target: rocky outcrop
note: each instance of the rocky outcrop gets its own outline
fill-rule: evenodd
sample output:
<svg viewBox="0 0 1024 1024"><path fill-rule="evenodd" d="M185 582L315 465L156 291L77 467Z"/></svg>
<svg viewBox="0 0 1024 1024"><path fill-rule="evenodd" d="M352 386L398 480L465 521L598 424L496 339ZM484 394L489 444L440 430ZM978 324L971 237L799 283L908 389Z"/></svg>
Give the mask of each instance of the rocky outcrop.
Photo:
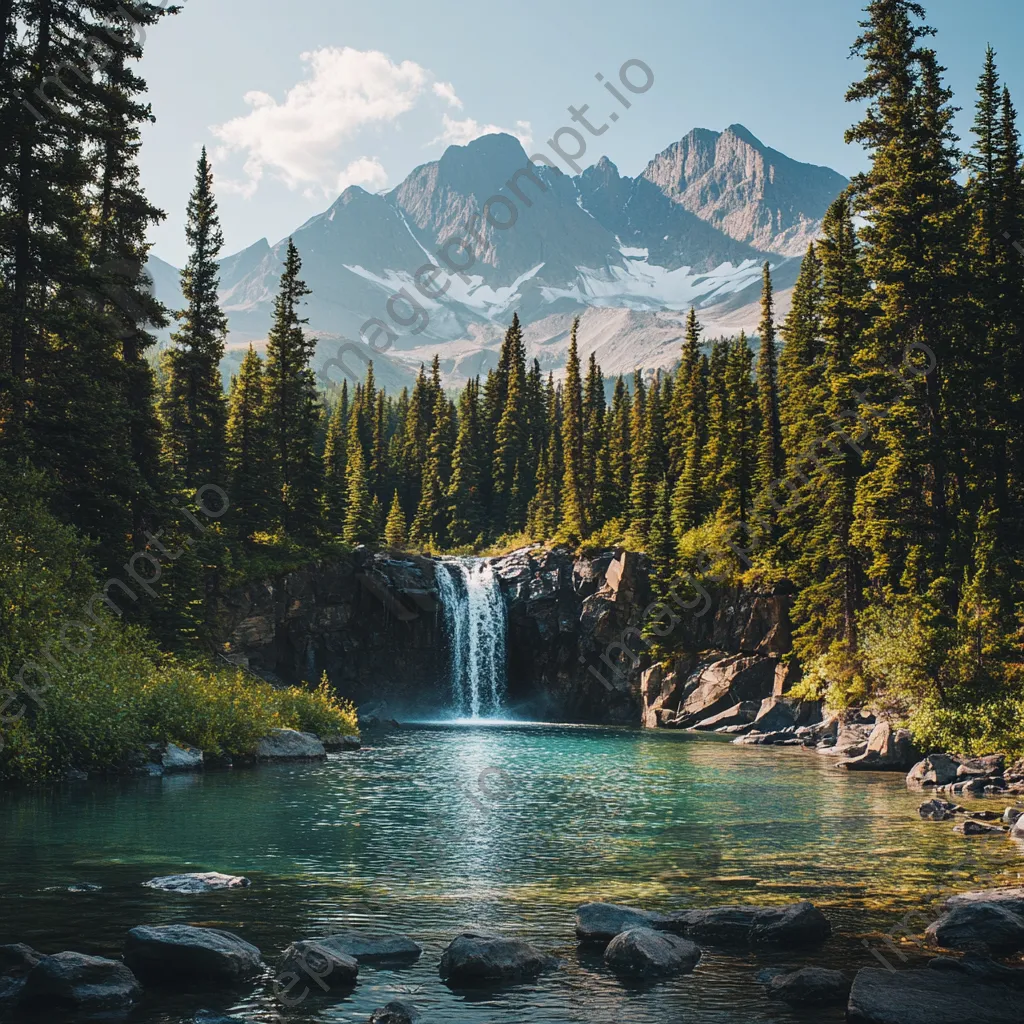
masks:
<svg viewBox="0 0 1024 1024"><path fill-rule="evenodd" d="M440 977L450 985L458 987L473 987L524 980L535 977L544 971L556 966L557 962L554 958L544 954L529 943L488 932L468 931L457 936L443 952L439 968Z"/></svg>
<svg viewBox="0 0 1024 1024"><path fill-rule="evenodd" d="M608 967L620 975L648 979L671 976L692 971L702 955L699 947L691 941L670 933L642 927L627 930L616 935L606 947L603 958Z"/></svg>
<svg viewBox="0 0 1024 1024"><path fill-rule="evenodd" d="M894 729L888 721L878 721L870 733L864 754L839 762L839 766L848 770L887 771L905 772L914 763L918 756L914 748L910 732L905 729Z"/></svg>
<svg viewBox="0 0 1024 1024"><path fill-rule="evenodd" d="M211 599L207 618L214 642L230 662L237 663L274 682L318 681L324 671L338 692L359 704L387 700L399 713L436 712L444 703L448 655L432 560L415 556L393 557L358 548L350 555L314 564L275 577L226 590Z"/></svg>
<svg viewBox="0 0 1024 1024"><path fill-rule="evenodd" d="M128 933L124 949L124 962L145 984L168 985L184 989L203 988L210 984L235 984L249 979L260 973L262 967L260 950L232 933L216 929L183 925L137 926Z"/></svg>
<svg viewBox="0 0 1024 1024"><path fill-rule="evenodd" d="M847 1008L847 1024L964 1024L983 1021L987 1024L1021 1024L1020 993L1009 986L979 982L958 972L924 969L895 971L881 968L863 968L855 976Z"/></svg>
<svg viewBox="0 0 1024 1024"><path fill-rule="evenodd" d="M911 766L906 778L907 788L914 790L929 790L956 796L991 796L1024 793L1024 774L1020 777L1016 774L1017 764L1007 770L1004 756L999 754L970 758L961 758L949 753L933 753Z"/></svg>

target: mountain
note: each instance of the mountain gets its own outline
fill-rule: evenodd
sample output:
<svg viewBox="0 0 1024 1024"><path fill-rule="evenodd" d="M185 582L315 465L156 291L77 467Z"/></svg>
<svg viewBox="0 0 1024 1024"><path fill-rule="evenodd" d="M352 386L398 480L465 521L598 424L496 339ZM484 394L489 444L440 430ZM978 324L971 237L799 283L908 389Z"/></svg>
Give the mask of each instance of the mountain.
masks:
<svg viewBox="0 0 1024 1024"><path fill-rule="evenodd" d="M674 202L733 238L770 252L801 257L816 233L828 206L847 185L849 180L831 169L797 162L764 144L738 123L719 133L697 128L655 157L641 175Z"/></svg>
<svg viewBox="0 0 1024 1024"><path fill-rule="evenodd" d="M582 352L595 351L608 374L672 365L678 356L684 312L695 303L710 336L756 326L762 263L771 262L782 316L807 242L817 234L824 211L847 181L834 171L799 163L763 145L740 125L719 133L696 129L654 158L637 178L624 177L606 156L574 178L546 165L531 166L518 139L495 133L446 150L440 159L418 166L392 191L376 195L354 186L292 233L312 292L305 310L318 341L318 360L331 359L344 339L358 339L367 320L377 318L375 352L363 348L351 357L360 373L364 356L373 357L378 378L398 387L437 351L448 381L455 383L494 365L502 334L514 311L523 319L528 353L556 372L563 368L571 318L583 313ZM261 241L221 261L221 299L231 327L230 349L266 339L286 243ZM153 257L151 267L158 297L181 304L165 264ZM427 263L451 265L435 278L430 299L417 286L416 274Z"/></svg>

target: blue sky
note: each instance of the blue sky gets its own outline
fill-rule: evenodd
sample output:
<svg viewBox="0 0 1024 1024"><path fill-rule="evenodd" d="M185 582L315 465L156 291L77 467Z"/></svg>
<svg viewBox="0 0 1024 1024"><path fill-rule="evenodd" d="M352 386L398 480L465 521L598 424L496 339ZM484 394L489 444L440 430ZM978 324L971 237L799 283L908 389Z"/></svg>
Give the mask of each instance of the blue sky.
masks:
<svg viewBox="0 0 1024 1024"><path fill-rule="evenodd" d="M374 190L394 186L417 164L437 158L450 141L464 141L494 125L532 141L531 154L571 119L566 107L590 104L596 126L614 109L622 115L600 138L590 138L584 164L607 154L624 173L637 174L652 156L696 126L718 129L740 122L767 144L795 158L852 173L864 166L863 153L843 143L843 132L856 113L842 98L860 66L848 57L862 0L700 0L519 0L510 4L401 0L373 3L330 0L183 0L184 10L148 32L143 68L157 122L146 131L142 162L144 184L169 219L153 231L156 254L180 266L184 255L183 214L200 146L207 144L213 156L227 253L266 237L273 243L328 206L347 182ZM935 44L961 108L960 134L967 135L985 46L995 45L1004 78L1024 110L1024 25L1019 0L926 0L930 21L939 31ZM595 79L596 72L617 83L619 67L629 58L644 61L654 73L654 85L623 110Z"/></svg>

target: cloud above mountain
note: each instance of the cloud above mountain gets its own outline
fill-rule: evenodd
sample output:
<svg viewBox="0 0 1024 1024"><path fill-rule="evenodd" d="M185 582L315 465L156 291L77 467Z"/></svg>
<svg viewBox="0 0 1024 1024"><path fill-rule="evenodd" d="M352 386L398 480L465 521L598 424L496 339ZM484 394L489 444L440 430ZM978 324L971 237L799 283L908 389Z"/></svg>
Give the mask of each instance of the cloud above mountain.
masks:
<svg viewBox="0 0 1024 1024"><path fill-rule="evenodd" d="M379 146L382 129L396 131L408 129L428 140L425 145L466 143L485 134L507 131L527 143L531 140L530 123L520 120L512 131L468 117L452 117L449 111L463 111L464 105L453 83L439 80L429 69L409 59L397 62L381 51L339 47L325 47L301 54L306 75L279 99L262 90L251 90L242 97L249 111L210 128L219 143L213 154L218 163L242 162L217 179L220 190L251 199L265 181L276 180L312 199L332 197L354 184L374 191L388 185L388 172L374 149Z"/></svg>

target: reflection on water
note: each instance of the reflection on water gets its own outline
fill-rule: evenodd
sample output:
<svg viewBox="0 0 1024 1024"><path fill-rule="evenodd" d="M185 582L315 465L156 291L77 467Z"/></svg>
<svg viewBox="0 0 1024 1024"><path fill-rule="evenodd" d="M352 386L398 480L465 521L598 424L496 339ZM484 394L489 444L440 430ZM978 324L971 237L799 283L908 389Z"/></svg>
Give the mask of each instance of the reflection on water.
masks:
<svg viewBox="0 0 1024 1024"><path fill-rule="evenodd" d="M277 1005L268 986L234 1003L177 997L156 998L135 1015L140 1024L188 1020L199 1007L230 1011L251 1022L364 1022L374 1007L403 996L419 1004L433 1021L458 1024L516 1021L524 1024L789 1021L807 1019L766 1001L754 977L764 965L811 962L853 969L875 963L864 943L947 894L974 884L1020 884L1021 854L1006 840L959 838L948 823L922 823L900 777L846 774L814 754L730 745L715 738L590 728L501 726L408 728L320 765L275 767L184 777L89 783L0 795L0 943L22 941L48 952L67 948L116 957L129 927L144 923L186 922L228 928L258 945L272 965L289 941L347 926L371 926L406 931L426 948L417 966L399 971L365 969L353 995L329 1004L310 997L294 1010ZM694 974L648 989L627 988L604 969L599 955L577 950L573 938L573 909L595 898L666 909L734 902L780 903L810 898L830 915L838 934L823 950L806 955L706 953ZM562 969L532 984L475 997L450 992L436 977L439 954L456 931L473 923L527 938L564 958ZM203 896L175 896L141 888L149 877L195 869L249 875L253 888ZM841 1021L841 1012L815 1014L815 1021Z"/></svg>

